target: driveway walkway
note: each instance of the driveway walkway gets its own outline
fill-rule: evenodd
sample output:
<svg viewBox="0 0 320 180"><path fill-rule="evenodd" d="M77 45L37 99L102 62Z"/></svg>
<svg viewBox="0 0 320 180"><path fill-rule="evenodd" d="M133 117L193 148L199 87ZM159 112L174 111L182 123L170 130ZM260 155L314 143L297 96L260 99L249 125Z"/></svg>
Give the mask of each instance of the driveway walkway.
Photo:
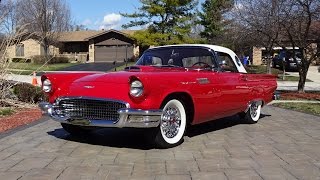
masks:
<svg viewBox="0 0 320 180"><path fill-rule="evenodd" d="M309 69L307 76L307 79L309 79L314 82L306 82L305 85L305 90L308 91L320 91L320 74L318 71L317 66L310 66ZM298 86L298 82L286 81L278 81L278 86L277 90L285 90L296 91ZM299 77L299 73L297 72L287 72L287 74L291 76L295 76Z"/></svg>
<svg viewBox="0 0 320 180"><path fill-rule="evenodd" d="M55 121L47 121L0 139L0 179L125 179L173 179L177 180L182 179L286 179L320 179L320 117L300 113L267 106L263 110L264 116L258 124L250 125L241 123L237 116L220 120L190 128L183 144L175 148L162 150L154 149L147 142L143 131L129 129L112 129L100 130L85 138L78 138L70 136Z"/></svg>

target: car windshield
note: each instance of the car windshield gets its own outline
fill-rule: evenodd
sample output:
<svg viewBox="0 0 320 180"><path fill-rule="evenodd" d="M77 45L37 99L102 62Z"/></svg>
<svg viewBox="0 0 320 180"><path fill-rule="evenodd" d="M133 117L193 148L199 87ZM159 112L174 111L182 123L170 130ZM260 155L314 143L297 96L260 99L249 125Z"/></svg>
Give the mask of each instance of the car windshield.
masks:
<svg viewBox="0 0 320 180"><path fill-rule="evenodd" d="M215 68L216 66L213 56L212 52L210 50L203 48L185 47L168 47L166 48L160 48L150 49L145 52L138 61L136 65L154 66L169 67L173 67L194 68Z"/></svg>

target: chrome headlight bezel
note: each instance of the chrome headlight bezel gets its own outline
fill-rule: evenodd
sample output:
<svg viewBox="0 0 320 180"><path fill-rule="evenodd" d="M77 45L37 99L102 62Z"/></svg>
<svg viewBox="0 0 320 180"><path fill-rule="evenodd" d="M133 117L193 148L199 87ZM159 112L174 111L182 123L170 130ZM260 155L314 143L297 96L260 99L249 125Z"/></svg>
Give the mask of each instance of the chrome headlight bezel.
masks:
<svg viewBox="0 0 320 180"><path fill-rule="evenodd" d="M138 80L133 80L130 84L130 95L137 98L137 97L141 97L143 95L144 91L144 87L142 82Z"/></svg>
<svg viewBox="0 0 320 180"><path fill-rule="evenodd" d="M42 89L44 92L49 93L52 89L52 85L50 80L49 79L45 79L42 84Z"/></svg>

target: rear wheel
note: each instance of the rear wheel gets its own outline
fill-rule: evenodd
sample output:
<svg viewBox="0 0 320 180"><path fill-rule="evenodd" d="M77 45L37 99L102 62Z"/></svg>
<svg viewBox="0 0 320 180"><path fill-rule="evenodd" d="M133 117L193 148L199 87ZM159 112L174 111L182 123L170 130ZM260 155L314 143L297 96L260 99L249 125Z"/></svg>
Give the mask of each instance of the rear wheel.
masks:
<svg viewBox="0 0 320 180"><path fill-rule="evenodd" d="M160 124L157 130L157 133L155 139L155 143L157 147L162 148L167 148L174 147L182 143L183 141L183 137L185 133L186 129L187 119L185 108L183 104L180 100L174 99L168 101L165 105L163 109L163 115L162 113Z"/></svg>
<svg viewBox="0 0 320 180"><path fill-rule="evenodd" d="M61 123L61 127L62 126L64 130L73 135L80 135L89 133L94 130L92 129L94 128L87 127L83 127L75 125L63 123Z"/></svg>
<svg viewBox="0 0 320 180"><path fill-rule="evenodd" d="M261 106L262 106L260 102L252 102L250 105L250 106L247 112L246 113L244 118L246 122L252 124L257 123L260 117L261 113Z"/></svg>

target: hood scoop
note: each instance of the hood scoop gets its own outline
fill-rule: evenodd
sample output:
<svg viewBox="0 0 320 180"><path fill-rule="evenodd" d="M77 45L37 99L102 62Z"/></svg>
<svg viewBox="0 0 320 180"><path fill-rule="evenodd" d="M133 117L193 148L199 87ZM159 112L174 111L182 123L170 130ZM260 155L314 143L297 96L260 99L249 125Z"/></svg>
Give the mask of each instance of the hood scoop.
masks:
<svg viewBox="0 0 320 180"><path fill-rule="evenodd" d="M141 70L141 68L137 66L130 66L128 68L127 66L124 70L126 71L133 72L140 72Z"/></svg>

